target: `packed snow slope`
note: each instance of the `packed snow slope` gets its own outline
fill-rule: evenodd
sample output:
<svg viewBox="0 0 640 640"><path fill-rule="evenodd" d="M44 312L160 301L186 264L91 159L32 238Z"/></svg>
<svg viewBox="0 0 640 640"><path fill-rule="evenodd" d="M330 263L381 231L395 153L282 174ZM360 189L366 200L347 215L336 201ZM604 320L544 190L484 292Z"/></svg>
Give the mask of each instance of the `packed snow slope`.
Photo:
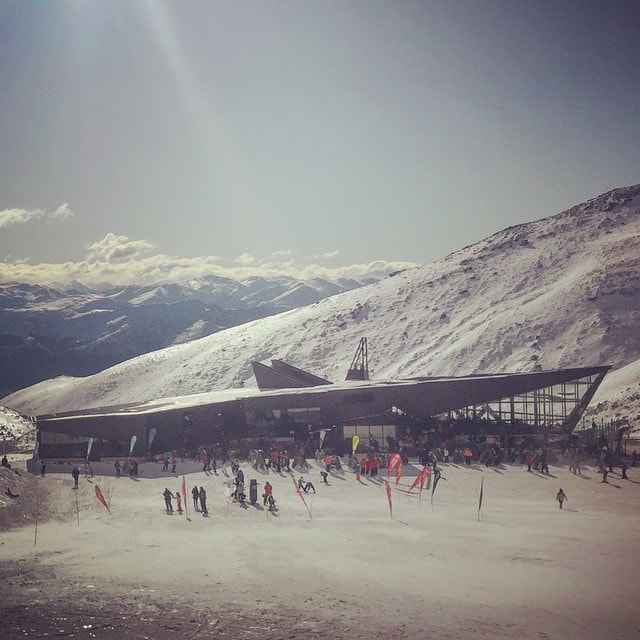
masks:
<svg viewBox="0 0 640 640"><path fill-rule="evenodd" d="M640 185L611 191L552 217L505 229L438 262L397 274L384 280L282 314L235 327L204 338L143 355L86 378L58 378L24 389L5 398L2 404L28 415L111 405L255 384L250 367L251 360L280 359L333 381L343 380L361 337L368 337L370 374L374 379L539 370L592 365L614 365L605 393L597 395L603 417L640 417L638 377L640 358Z"/></svg>

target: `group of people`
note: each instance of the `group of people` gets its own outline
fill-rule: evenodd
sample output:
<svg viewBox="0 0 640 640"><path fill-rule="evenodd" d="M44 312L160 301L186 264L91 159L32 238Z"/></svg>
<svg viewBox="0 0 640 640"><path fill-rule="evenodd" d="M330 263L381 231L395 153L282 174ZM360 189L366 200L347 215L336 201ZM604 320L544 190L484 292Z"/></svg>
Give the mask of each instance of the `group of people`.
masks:
<svg viewBox="0 0 640 640"><path fill-rule="evenodd" d="M178 491L174 494L166 487L163 493L167 513L173 513L172 499L176 498L176 503L178 515L183 513L182 504L182 498L180 492Z"/></svg>
<svg viewBox="0 0 640 640"><path fill-rule="evenodd" d="M362 475L373 477L377 477L381 466L382 461L378 455L370 455L366 456L363 456L360 461L360 471Z"/></svg>
<svg viewBox="0 0 640 640"><path fill-rule="evenodd" d="M207 495L206 491L203 486L198 487L194 486L191 491L193 500L194 510L198 512L201 512L204 516L208 515L207 500Z"/></svg>
<svg viewBox="0 0 640 640"><path fill-rule="evenodd" d="M123 464L122 465L118 459L115 460L114 465L115 473L116 477L121 477L122 473L128 473L131 478L138 476L138 462L132 458L128 458L130 459Z"/></svg>
<svg viewBox="0 0 640 640"><path fill-rule="evenodd" d="M177 463L178 462L176 454L170 455L169 453L165 453L163 460L163 465L162 470L167 472L170 462L172 467L171 469L171 473L176 473Z"/></svg>

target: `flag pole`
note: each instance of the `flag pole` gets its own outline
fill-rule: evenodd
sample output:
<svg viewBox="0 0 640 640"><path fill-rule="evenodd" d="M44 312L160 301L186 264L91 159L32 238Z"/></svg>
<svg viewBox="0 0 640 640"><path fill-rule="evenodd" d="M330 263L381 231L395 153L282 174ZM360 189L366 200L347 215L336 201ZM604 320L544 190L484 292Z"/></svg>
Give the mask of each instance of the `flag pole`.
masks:
<svg viewBox="0 0 640 640"><path fill-rule="evenodd" d="M36 495L36 502L35 523L34 544L34 548L36 547L37 539L38 524L39 514L39 490L37 490Z"/></svg>

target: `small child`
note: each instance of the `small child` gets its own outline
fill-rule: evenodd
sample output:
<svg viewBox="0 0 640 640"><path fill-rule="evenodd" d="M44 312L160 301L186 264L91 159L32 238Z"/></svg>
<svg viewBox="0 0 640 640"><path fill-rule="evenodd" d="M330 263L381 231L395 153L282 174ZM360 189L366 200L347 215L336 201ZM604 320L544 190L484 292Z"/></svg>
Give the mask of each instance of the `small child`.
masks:
<svg viewBox="0 0 640 640"><path fill-rule="evenodd" d="M568 499L565 493L562 488L560 488L556 496L556 500L558 501L560 510L561 509L563 509L563 502Z"/></svg>

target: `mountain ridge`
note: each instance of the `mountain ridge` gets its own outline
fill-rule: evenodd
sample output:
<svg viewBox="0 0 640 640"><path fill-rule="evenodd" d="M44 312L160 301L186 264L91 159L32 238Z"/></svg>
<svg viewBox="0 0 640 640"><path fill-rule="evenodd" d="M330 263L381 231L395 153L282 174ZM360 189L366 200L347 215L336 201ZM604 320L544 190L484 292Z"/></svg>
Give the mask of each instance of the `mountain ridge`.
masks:
<svg viewBox="0 0 640 640"><path fill-rule="evenodd" d="M597 395L593 405L602 407L601 416L640 419L640 406L636 403L637 385L628 383L640 357L640 185L613 190L551 217L501 230L438 261L302 307L242 325L190 342L145 354L84 379L57 379L13 394L2 402L24 413L46 413L202 392L253 384L250 361L277 358L335 382L343 379L360 337L368 336L371 378L385 378L527 371L605 364L613 365L607 398ZM625 381L625 387L615 385L616 376Z"/></svg>
<svg viewBox="0 0 640 640"><path fill-rule="evenodd" d="M0 284L0 396L58 375L89 375L141 354L211 334L223 329L319 300L326 296L362 286L370 279L362 281L342 279L335 282L316 277L308 282L286 276L271 278L256 277L243 282L212 275L187 281L154 285L103 286L98 291L75 281L66 287L10 283Z"/></svg>

